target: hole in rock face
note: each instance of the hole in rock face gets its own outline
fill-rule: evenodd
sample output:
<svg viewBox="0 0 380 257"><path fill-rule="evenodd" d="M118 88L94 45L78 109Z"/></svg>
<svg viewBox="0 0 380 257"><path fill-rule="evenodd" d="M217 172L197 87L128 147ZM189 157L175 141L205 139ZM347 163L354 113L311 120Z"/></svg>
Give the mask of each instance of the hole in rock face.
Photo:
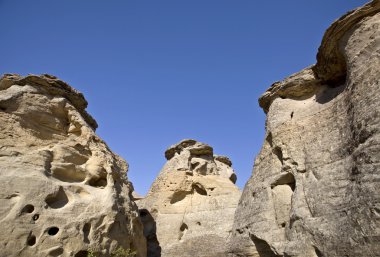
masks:
<svg viewBox="0 0 380 257"><path fill-rule="evenodd" d="M47 196L45 200L45 201L48 205L50 208L57 209L64 207L69 201L68 197L67 196L62 187L60 187L58 191L54 193Z"/></svg>
<svg viewBox="0 0 380 257"><path fill-rule="evenodd" d="M201 163L197 162L195 163L191 163L191 165L190 169L193 170Z"/></svg>
<svg viewBox="0 0 380 257"><path fill-rule="evenodd" d="M89 252L85 250L80 250L82 251L77 252L74 257L88 257L89 256Z"/></svg>
<svg viewBox="0 0 380 257"><path fill-rule="evenodd" d="M180 227L180 231L182 231L182 232L188 229L188 228L187 224L183 223L182 224Z"/></svg>
<svg viewBox="0 0 380 257"><path fill-rule="evenodd" d="M197 221L199 222L196 222L197 225L201 226L201 222Z"/></svg>
<svg viewBox="0 0 380 257"><path fill-rule="evenodd" d="M139 211L140 217L144 217L148 215L148 212L144 209Z"/></svg>
<svg viewBox="0 0 380 257"><path fill-rule="evenodd" d="M289 172L287 173L283 173L279 178L278 176L277 180L272 183L271 188L273 189L275 186L280 185L288 185L291 189L294 193L294 191L296 187L296 182L293 174Z"/></svg>
<svg viewBox="0 0 380 257"><path fill-rule="evenodd" d="M57 257L62 255L64 251L62 248L56 248L58 249L54 249L49 252L49 256Z"/></svg>
<svg viewBox="0 0 380 257"><path fill-rule="evenodd" d="M94 187L103 188L107 186L107 179L105 178L95 178L97 179L92 179L89 181L89 185Z"/></svg>
<svg viewBox="0 0 380 257"><path fill-rule="evenodd" d="M48 229L48 233L51 237L52 236L56 235L59 231L59 228L57 227L51 227Z"/></svg>
<svg viewBox="0 0 380 257"><path fill-rule="evenodd" d="M27 239L27 245L32 246L36 244L36 237L33 235L29 235L29 237Z"/></svg>
<svg viewBox="0 0 380 257"><path fill-rule="evenodd" d="M0 111L6 112L5 111L8 109L6 107L2 106L0 106Z"/></svg>
<svg viewBox="0 0 380 257"><path fill-rule="evenodd" d="M207 195L207 192L203 186L199 184L193 184L192 187L192 189L196 192L201 195Z"/></svg>
<svg viewBox="0 0 380 257"><path fill-rule="evenodd" d="M290 117L293 118L294 114L294 112L291 112Z"/></svg>
<svg viewBox="0 0 380 257"><path fill-rule="evenodd" d="M281 225L282 228L283 226L283 229L286 225L286 223L284 221Z"/></svg>
<svg viewBox="0 0 380 257"><path fill-rule="evenodd" d="M235 173L231 174L231 175L229 179L235 184L237 180L237 177Z"/></svg>
<svg viewBox="0 0 380 257"><path fill-rule="evenodd" d="M36 215L33 215L32 219L34 220L32 221L37 221L39 218L39 214L34 214Z"/></svg>
<svg viewBox="0 0 380 257"><path fill-rule="evenodd" d="M179 235L178 240L182 240L182 238L186 233L188 229L188 228L187 224L183 223L182 223L180 227L180 231Z"/></svg>
<svg viewBox="0 0 380 257"><path fill-rule="evenodd" d="M88 237L91 229L91 225L90 223L86 223L84 226L82 231L83 231L84 238L84 242L86 243L90 243L89 239Z"/></svg>
<svg viewBox="0 0 380 257"><path fill-rule="evenodd" d="M21 212L24 213L32 213L34 210L34 206L30 204L28 204L24 206Z"/></svg>

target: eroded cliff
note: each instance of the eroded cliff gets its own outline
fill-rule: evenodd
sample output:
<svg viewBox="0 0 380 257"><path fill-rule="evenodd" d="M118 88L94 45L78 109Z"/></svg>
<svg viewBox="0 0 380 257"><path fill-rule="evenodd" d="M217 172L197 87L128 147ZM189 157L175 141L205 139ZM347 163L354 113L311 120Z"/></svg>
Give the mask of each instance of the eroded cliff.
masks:
<svg viewBox="0 0 380 257"><path fill-rule="evenodd" d="M95 134L96 122L85 110L87 103L82 94L55 77L47 75L37 76L31 75L24 77L8 74L0 79L0 179L2 187L0 194L0 232L1 256L67 256L84 257L90 251L100 256L108 256L119 247L135 250L139 257L146 256L145 239L142 232L142 225L138 218L137 208L131 199L132 186L125 176L128 166L125 161L113 153L101 139Z"/></svg>
<svg viewBox="0 0 380 257"><path fill-rule="evenodd" d="M380 256L380 172L380 100L379 85L380 63L380 1L374 1L345 15L334 23L326 32L317 56L317 64L293 75L281 82L274 83L259 100L261 106L267 114L266 127L266 139L260 153L256 158L253 173L245 187L236 212L232 237L229 243L229 256L295 256L303 257L340 256Z"/></svg>

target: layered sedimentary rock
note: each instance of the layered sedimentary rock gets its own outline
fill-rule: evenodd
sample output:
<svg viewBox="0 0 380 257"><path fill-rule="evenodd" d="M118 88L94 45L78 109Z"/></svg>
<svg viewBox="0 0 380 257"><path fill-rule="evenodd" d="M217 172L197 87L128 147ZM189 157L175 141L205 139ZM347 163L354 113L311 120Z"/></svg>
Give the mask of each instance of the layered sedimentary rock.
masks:
<svg viewBox="0 0 380 257"><path fill-rule="evenodd" d="M191 140L184 140L179 143L170 147L165 153L167 162L149 191L146 197L138 202L140 215L144 225L144 232L148 241L148 256L178 257L195 256L202 257L225 256L226 250L226 241L231 231L234 213L241 193L234 183L236 182L236 176L231 166L231 161L226 157L213 155L213 149L208 145Z"/></svg>
<svg viewBox="0 0 380 257"><path fill-rule="evenodd" d="M47 75L38 76L30 75L25 77L7 74L0 79L0 180L1 184L0 201L0 234L1 256L87 256L89 250L98 256L108 256L120 247L137 251L137 256L146 256L145 239L142 233L142 226L138 217L137 207L131 200L132 185L128 181L125 176L128 167L125 161L113 153L101 139L95 134L96 122L85 110L87 103L82 94L55 77Z"/></svg>
<svg viewBox="0 0 380 257"><path fill-rule="evenodd" d="M347 14L335 22L326 32L317 56L317 64L293 75L281 82L274 83L270 88L259 100L261 106L267 114L266 129L266 139L260 153L256 159L253 173L245 187L236 212L232 237L229 243L229 256L297 256L301 257L342 256L359 257L380 256L380 87L380 1L374 1Z"/></svg>

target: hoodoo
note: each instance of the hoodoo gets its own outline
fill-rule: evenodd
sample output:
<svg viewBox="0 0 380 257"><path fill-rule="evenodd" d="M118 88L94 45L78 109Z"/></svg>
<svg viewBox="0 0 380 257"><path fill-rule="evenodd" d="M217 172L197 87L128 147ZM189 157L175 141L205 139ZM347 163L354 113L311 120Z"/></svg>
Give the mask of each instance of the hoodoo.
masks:
<svg viewBox="0 0 380 257"><path fill-rule="evenodd" d="M225 256L226 250L226 241L231 232L234 213L241 193L235 184L236 176L231 166L232 164L228 157L214 156L212 146L193 140L184 140L172 146L165 152L165 156L168 160L150 189L146 197L138 202L140 214L144 225L144 233L147 238L148 246L148 256L185 257L189 256L208 257Z"/></svg>

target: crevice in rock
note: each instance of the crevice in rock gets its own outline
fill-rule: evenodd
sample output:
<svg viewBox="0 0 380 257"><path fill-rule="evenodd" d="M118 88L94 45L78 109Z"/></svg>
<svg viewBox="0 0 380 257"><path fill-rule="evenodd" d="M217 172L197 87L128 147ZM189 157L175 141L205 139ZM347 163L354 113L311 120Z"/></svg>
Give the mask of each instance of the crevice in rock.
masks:
<svg viewBox="0 0 380 257"><path fill-rule="evenodd" d="M140 209L139 212L139 216L144 228L143 232L146 239L147 249L147 256L150 257L161 257L161 249L160 244L157 238L156 231L156 222L150 212L146 209Z"/></svg>
<svg viewBox="0 0 380 257"><path fill-rule="evenodd" d="M324 256L320 250L315 246L313 246L315 251L315 253L317 257L324 257Z"/></svg>
<svg viewBox="0 0 380 257"><path fill-rule="evenodd" d="M91 225L90 223L86 223L83 227L82 232L83 232L84 240L85 243L90 243L89 238L89 234L91 230Z"/></svg>
<svg viewBox="0 0 380 257"><path fill-rule="evenodd" d="M266 138L266 141L269 143L270 147L273 147L273 139L272 134L273 133L269 132Z"/></svg>
<svg viewBox="0 0 380 257"><path fill-rule="evenodd" d="M283 155L281 147L276 146L272 151L274 155L275 154L280 161L282 165L283 163Z"/></svg>
<svg viewBox="0 0 380 257"><path fill-rule="evenodd" d="M258 253L260 257L280 257L283 255L279 255L274 252L271 248L269 244L264 240L258 238L253 235L250 235L251 239L255 246Z"/></svg>

